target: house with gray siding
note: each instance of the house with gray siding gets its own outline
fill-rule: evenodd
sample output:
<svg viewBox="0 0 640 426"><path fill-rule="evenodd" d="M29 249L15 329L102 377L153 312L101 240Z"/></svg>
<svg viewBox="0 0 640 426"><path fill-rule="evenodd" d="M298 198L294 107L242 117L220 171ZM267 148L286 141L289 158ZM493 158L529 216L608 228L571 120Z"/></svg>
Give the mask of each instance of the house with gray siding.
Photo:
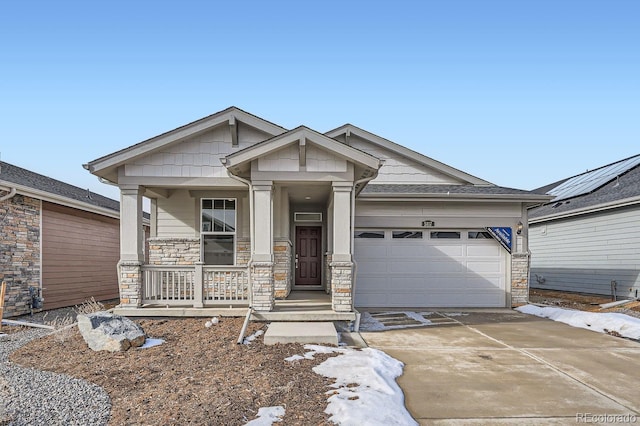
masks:
<svg viewBox="0 0 640 426"><path fill-rule="evenodd" d="M148 313L206 315L214 308L252 307L257 314L278 313L279 303L306 291L325 295L330 311L351 319L357 307L509 307L527 302L528 293L527 207L550 200L549 196L495 185L348 123L323 133L302 125L290 130L232 106L217 113L87 163L85 169L120 187L121 247L119 263L121 313L131 315ZM143 195L151 200L149 259L144 262L140 229Z"/></svg>
<svg viewBox="0 0 640 426"><path fill-rule="evenodd" d="M554 197L550 202L529 209L529 244L532 255L531 266L531 286L535 288L608 295L614 291L618 298L637 298L640 287L640 154L554 183L536 190Z"/></svg>
<svg viewBox="0 0 640 426"><path fill-rule="evenodd" d="M97 301L118 298L118 281L116 266L119 259L119 203L111 199L5 162L0 162L0 280L7 283L4 316L9 317L28 313L33 309L51 309L80 304L93 296Z"/></svg>

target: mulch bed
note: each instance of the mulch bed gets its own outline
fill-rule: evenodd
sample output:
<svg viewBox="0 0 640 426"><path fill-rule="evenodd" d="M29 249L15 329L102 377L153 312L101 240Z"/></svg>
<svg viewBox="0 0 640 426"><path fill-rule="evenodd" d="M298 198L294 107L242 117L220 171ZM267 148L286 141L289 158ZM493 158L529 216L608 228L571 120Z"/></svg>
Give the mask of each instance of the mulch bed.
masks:
<svg viewBox="0 0 640 426"><path fill-rule="evenodd" d="M95 352L89 349L75 326L62 342L60 336L51 335L34 341L14 352L9 359L19 365L66 374L98 384L106 390L112 401L110 425L139 425L212 424L241 425L255 418L260 407L282 405L287 410L282 425L311 425L332 424L325 413L330 380L314 373L311 368L333 355L316 355L315 360L285 361L286 356L305 353L303 346L296 344L264 346L261 337L249 345L237 345L236 341L243 322L242 318L221 318L219 323L209 328L204 327L205 319L138 320L149 337L165 339L166 344L146 349L133 349L123 353ZM247 336L266 326L261 323L250 323Z"/></svg>

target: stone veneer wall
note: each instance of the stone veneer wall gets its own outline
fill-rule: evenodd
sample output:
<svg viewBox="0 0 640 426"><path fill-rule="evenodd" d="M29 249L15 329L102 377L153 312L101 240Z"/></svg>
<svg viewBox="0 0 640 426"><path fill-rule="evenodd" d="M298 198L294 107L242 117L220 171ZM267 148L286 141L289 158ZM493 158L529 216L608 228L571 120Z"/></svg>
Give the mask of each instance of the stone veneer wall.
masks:
<svg viewBox="0 0 640 426"><path fill-rule="evenodd" d="M192 265L200 260L200 238L176 238L154 237L148 239L149 247L149 265Z"/></svg>
<svg viewBox="0 0 640 426"><path fill-rule="evenodd" d="M120 307L139 307L142 303L142 276L141 263L133 261L120 261L118 265L120 276L119 284L120 290Z"/></svg>
<svg viewBox="0 0 640 426"><path fill-rule="evenodd" d="M257 311L271 311L275 305L273 277L273 262L253 262L251 266L252 292L252 307Z"/></svg>
<svg viewBox="0 0 640 426"><path fill-rule="evenodd" d="M334 262L336 261L330 263L331 269L331 282L332 304L333 310L337 312L350 312L353 298L352 289L352 278L353 262Z"/></svg>
<svg viewBox="0 0 640 426"><path fill-rule="evenodd" d="M325 290L327 294L331 294L331 269L330 265L332 260L332 254L330 253L326 253L325 255L324 266L324 273L325 271L324 278Z"/></svg>
<svg viewBox="0 0 640 426"><path fill-rule="evenodd" d="M17 195L0 203L0 281L5 281L7 285L5 297L4 316L9 317L28 313L31 299L28 287L39 287L41 262L40 255L40 243L41 239L40 222L41 215L39 199ZM6 195L4 191L0 195Z"/></svg>
<svg viewBox="0 0 640 426"><path fill-rule="evenodd" d="M287 297L291 290L291 261L292 245L289 240L278 240L274 242L274 283L275 299L283 299Z"/></svg>
<svg viewBox="0 0 640 426"><path fill-rule="evenodd" d="M511 256L511 307L516 307L524 305L528 303L529 295L529 253L513 253Z"/></svg>
<svg viewBox="0 0 640 426"><path fill-rule="evenodd" d="M149 252L148 261L150 265L192 265L200 261L200 238L193 237L189 238L181 237L154 237L148 239ZM247 266L251 255L250 250L250 240L238 238L236 245L236 262L237 266Z"/></svg>

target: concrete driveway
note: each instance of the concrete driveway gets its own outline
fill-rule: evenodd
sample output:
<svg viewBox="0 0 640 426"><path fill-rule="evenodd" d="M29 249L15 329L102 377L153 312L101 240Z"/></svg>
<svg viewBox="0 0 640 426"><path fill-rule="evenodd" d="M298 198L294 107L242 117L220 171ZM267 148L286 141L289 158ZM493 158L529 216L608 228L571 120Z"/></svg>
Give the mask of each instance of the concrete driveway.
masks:
<svg viewBox="0 0 640 426"><path fill-rule="evenodd" d="M466 424L561 424L605 422L640 423L640 343L573 327L509 310L466 312L462 315L450 317L452 324L376 332L360 333L369 346L383 351L405 363L404 375L397 380L404 391L407 408L420 425Z"/></svg>

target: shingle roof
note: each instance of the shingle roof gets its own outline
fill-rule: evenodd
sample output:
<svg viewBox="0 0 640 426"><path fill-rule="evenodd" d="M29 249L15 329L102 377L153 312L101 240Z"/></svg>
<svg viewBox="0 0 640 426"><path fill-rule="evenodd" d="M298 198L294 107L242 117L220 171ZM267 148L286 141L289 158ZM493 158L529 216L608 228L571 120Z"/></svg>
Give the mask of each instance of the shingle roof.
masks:
<svg viewBox="0 0 640 426"><path fill-rule="evenodd" d="M62 197L119 212L119 202L112 199L69 184L28 170L5 162L0 162L0 181L4 181L42 191Z"/></svg>
<svg viewBox="0 0 640 426"><path fill-rule="evenodd" d="M525 196L538 195L529 191L503 187L492 185L488 186L466 185L440 185L418 184L375 184L371 183L363 189L362 194L389 194L398 195L407 194L411 195L450 194L462 194L495 195Z"/></svg>
<svg viewBox="0 0 640 426"><path fill-rule="evenodd" d="M614 178L592 192L556 202L552 202L538 207L532 208L529 212L529 218L531 219L568 213L579 210L587 210L591 207L610 203L640 196L640 165L639 165ZM556 182L555 186L548 185L534 191L544 190L549 191L567 180Z"/></svg>

